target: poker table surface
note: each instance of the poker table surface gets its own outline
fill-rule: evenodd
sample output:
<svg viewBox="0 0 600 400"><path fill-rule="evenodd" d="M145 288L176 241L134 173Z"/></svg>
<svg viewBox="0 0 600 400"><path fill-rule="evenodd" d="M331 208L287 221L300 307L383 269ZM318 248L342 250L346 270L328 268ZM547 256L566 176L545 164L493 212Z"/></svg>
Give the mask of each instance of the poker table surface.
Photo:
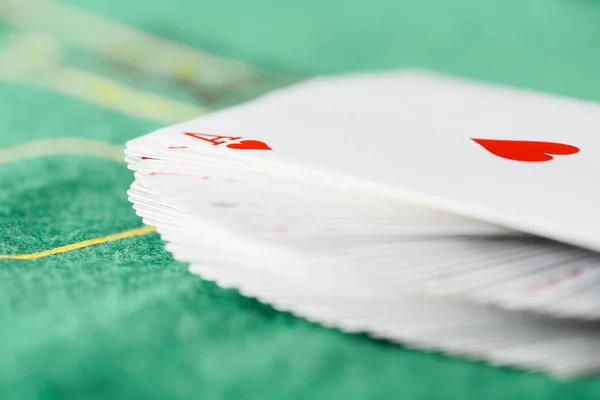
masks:
<svg viewBox="0 0 600 400"><path fill-rule="evenodd" d="M415 68L600 102L600 2L591 0L417 1L395 0L211 1L3 0L0 4L0 399L439 399L600 399L600 378L558 380L542 373L521 371L408 348L326 328L272 308L189 273L186 265L174 260L152 227L144 227L125 194L134 176L122 160L125 141L169 124L248 100L268 90L313 76L349 72Z"/></svg>

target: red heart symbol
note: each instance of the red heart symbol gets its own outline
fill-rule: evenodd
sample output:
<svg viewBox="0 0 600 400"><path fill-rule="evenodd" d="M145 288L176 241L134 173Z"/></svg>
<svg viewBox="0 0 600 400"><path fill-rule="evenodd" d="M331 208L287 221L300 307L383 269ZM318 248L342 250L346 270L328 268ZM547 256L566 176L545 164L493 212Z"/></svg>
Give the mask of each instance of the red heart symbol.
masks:
<svg viewBox="0 0 600 400"><path fill-rule="evenodd" d="M478 139L472 138L472 140L479 144L488 151L496 156L511 160L525 162L544 162L552 160L554 155L570 155L578 153L580 149L574 146L560 143L551 142L531 141L509 140L483 139Z"/></svg>
<svg viewBox="0 0 600 400"><path fill-rule="evenodd" d="M267 144L261 141L253 140L242 140L241 142L237 143L228 144L227 147L232 149L249 150L272 150Z"/></svg>

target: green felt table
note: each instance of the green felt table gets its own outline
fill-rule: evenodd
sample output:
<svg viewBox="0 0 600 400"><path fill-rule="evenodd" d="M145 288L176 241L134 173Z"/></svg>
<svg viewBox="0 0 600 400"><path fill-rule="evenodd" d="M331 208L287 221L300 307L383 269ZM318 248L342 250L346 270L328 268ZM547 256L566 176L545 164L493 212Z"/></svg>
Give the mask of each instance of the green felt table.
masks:
<svg viewBox="0 0 600 400"><path fill-rule="evenodd" d="M414 67L558 94L600 101L600 2L589 0L429 0L417 2L395 0L211 1L3 0L0 4L0 331L0 399L445 399L600 399L600 380L589 378L559 382L542 373L526 372L419 351L325 328L273 309L192 275L166 252L158 235L143 229L125 193L133 177L120 157L125 141L172 122L243 101L272 88L309 76L342 72Z"/></svg>

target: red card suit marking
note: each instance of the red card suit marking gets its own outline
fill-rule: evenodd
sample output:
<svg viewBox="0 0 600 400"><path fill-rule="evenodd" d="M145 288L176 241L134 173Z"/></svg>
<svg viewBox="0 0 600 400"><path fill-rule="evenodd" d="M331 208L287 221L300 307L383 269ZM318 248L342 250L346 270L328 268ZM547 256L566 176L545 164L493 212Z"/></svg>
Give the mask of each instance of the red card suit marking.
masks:
<svg viewBox="0 0 600 400"><path fill-rule="evenodd" d="M544 162L552 160L554 155L570 155L578 153L580 149L574 146L566 144L552 142L532 141L509 140L481 139L471 138L474 141L491 153L499 157L515 161L526 162Z"/></svg>
<svg viewBox="0 0 600 400"><path fill-rule="evenodd" d="M185 132L184 135L205 141L214 145L220 145L229 142L233 142L242 139L242 137L235 137L206 134L195 133ZM267 144L261 141L253 140L242 140L239 142L227 144L229 145L225 146L232 149L243 150L272 150Z"/></svg>
<svg viewBox="0 0 600 400"><path fill-rule="evenodd" d="M232 149L247 150L272 150L267 144L261 141L251 140L242 140L241 142L237 143L228 144L227 147Z"/></svg>

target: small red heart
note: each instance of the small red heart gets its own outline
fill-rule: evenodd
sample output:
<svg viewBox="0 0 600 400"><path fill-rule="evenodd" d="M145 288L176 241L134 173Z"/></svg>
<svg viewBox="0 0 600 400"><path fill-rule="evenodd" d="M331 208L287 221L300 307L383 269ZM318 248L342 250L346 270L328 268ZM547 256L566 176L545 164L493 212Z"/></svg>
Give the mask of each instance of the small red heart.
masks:
<svg viewBox="0 0 600 400"><path fill-rule="evenodd" d="M552 160L554 155L570 155L578 153L580 149L574 146L560 143L535 141L506 140L486 139L478 139L472 138L472 140L479 144L488 151L496 156L511 160L525 162L544 162Z"/></svg>
<svg viewBox="0 0 600 400"><path fill-rule="evenodd" d="M228 144L227 147L232 149L249 150L272 150L267 144L261 141L253 140L242 140L241 142L237 143Z"/></svg>

